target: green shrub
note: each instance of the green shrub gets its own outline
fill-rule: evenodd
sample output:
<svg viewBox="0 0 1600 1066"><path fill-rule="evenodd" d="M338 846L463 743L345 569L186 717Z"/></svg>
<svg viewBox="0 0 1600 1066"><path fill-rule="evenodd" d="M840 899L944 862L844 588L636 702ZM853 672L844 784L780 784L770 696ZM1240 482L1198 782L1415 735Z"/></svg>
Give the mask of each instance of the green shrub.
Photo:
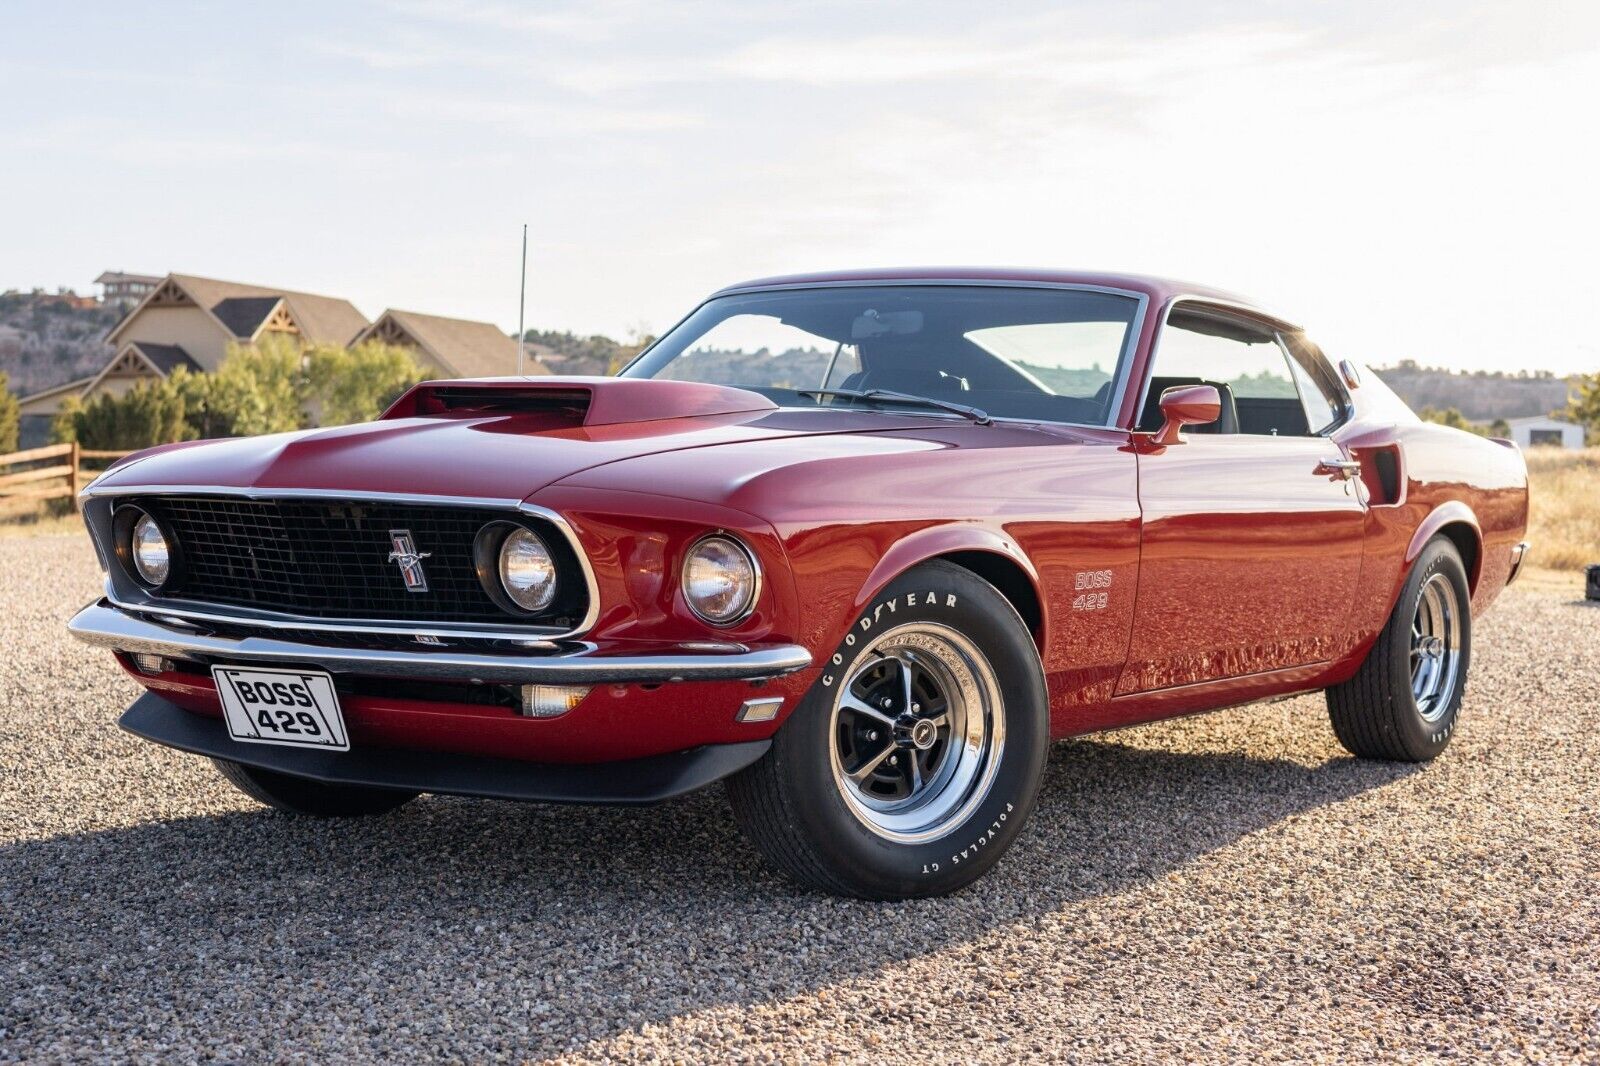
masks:
<svg viewBox="0 0 1600 1066"><path fill-rule="evenodd" d="M18 446L20 423L20 405L15 395L10 391L8 375L0 371L0 454L15 452Z"/></svg>

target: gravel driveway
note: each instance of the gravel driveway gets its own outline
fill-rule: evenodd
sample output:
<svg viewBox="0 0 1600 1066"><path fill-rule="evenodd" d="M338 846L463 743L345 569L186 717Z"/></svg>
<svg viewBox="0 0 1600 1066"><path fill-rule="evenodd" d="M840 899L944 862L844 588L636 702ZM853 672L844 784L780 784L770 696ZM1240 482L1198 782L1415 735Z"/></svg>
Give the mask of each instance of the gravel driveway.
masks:
<svg viewBox="0 0 1600 1066"><path fill-rule="evenodd" d="M1514 587L1480 626L1463 729L1444 757L1426 768L1359 763L1338 749L1317 696L1056 745L1039 811L1018 845L988 878L953 899L872 905L800 893L766 871L732 825L719 791L644 811L546 807L429 797L378 821L317 823L268 813L225 786L206 762L131 739L112 724L137 689L105 657L68 641L63 621L98 588L91 552L81 536L0 539L0 1047L0 1060L654 1059L927 1060L1432 1059L1450 1056L1600 1062L1600 611L1549 587Z"/></svg>

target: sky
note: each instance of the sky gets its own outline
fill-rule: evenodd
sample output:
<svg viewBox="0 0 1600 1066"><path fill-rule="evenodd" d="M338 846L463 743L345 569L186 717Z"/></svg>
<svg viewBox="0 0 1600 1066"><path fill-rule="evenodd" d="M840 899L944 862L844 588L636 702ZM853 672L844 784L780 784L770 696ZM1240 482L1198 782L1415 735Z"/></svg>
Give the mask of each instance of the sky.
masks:
<svg viewBox="0 0 1600 1066"><path fill-rule="evenodd" d="M1244 292L1302 323L1331 355L1381 364L1404 358L1463 369L1600 370L1593 311L1600 230L1600 4L1581 2L1096 0L1046 3L899 2L358 0L354 2L25 4L5 1L0 19L0 288L89 288L101 269L189 273L345 296L371 317L389 306L516 325L521 224L530 224L528 325L620 336L665 330L714 288L751 277L817 269L932 264L1054 266L1164 274Z"/></svg>

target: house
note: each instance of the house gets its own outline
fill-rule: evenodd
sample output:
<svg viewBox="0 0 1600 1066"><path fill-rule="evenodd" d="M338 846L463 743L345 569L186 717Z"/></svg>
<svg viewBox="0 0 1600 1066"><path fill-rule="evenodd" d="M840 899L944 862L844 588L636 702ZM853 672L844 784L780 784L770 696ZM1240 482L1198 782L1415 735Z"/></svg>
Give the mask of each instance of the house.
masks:
<svg viewBox="0 0 1600 1066"><path fill-rule="evenodd" d="M232 345L250 346L273 334L297 337L309 343L344 345L369 325L365 317L346 299L180 274L171 274L159 279L105 337L114 354L98 374L22 398L22 415L36 419L53 417L69 394L87 401L106 391L121 396L141 380L164 378L180 365L196 372L214 372Z"/></svg>
<svg viewBox="0 0 1600 1066"><path fill-rule="evenodd" d="M134 285L142 280L155 282L105 337L114 354L97 373L20 398L22 421L29 438L42 439L63 402L73 395L87 401L101 394L123 395L139 382L164 378L180 367L199 373L216 372L231 347L248 347L277 334L309 343L344 347L372 339L411 349L429 373L442 377L495 376L517 374L517 341L489 323L389 309L371 324L347 299L180 274L155 277L102 273L100 283ZM551 373L530 349L522 369L529 374Z"/></svg>
<svg viewBox="0 0 1600 1066"><path fill-rule="evenodd" d="M443 317L389 308L353 339L355 343L372 340L412 349L429 372L444 377L477 377L517 374L517 341L490 323ZM550 374L549 370L529 351L524 360L523 373Z"/></svg>
<svg viewBox="0 0 1600 1066"><path fill-rule="evenodd" d="M95 279L95 284L102 286L101 303L137 303L152 291L163 281L163 277L114 271L105 271Z"/></svg>
<svg viewBox="0 0 1600 1066"><path fill-rule="evenodd" d="M1533 416L1507 420L1511 437L1521 449L1542 446L1552 446L1570 449L1581 449L1585 442L1585 428L1579 424L1546 416Z"/></svg>

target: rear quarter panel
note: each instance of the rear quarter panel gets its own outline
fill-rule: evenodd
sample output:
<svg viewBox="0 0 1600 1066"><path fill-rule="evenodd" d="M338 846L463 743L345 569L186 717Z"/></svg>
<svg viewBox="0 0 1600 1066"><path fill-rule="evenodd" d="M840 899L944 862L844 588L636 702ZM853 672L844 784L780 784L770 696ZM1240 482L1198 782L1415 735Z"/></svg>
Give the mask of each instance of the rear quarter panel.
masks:
<svg viewBox="0 0 1600 1066"><path fill-rule="evenodd" d="M1350 648L1339 677L1352 673L1387 620L1413 562L1429 540L1447 526L1471 527L1471 540L1477 544L1476 557L1467 559L1474 617L1486 611L1504 587L1510 572L1512 548L1525 537L1528 511L1527 469L1518 450L1462 431L1413 419L1396 423L1380 420L1358 421L1344 428L1337 436L1359 456L1367 446L1393 442L1400 455L1400 493L1394 502L1375 501L1369 510L1366 545L1350 632Z"/></svg>

